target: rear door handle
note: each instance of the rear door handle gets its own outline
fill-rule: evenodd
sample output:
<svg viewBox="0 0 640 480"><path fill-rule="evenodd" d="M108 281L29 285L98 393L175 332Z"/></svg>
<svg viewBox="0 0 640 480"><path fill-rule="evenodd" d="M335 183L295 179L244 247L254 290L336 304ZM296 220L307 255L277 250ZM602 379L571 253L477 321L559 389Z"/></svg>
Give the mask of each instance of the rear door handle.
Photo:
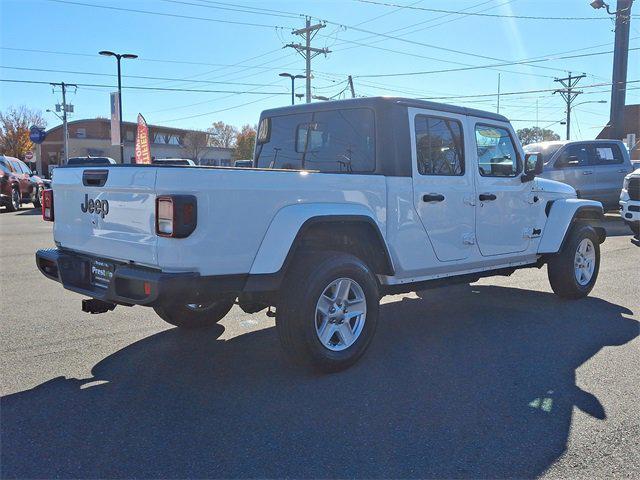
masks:
<svg viewBox="0 0 640 480"><path fill-rule="evenodd" d="M422 198L424 202L441 202L445 200L445 196L441 194L424 194Z"/></svg>
<svg viewBox="0 0 640 480"><path fill-rule="evenodd" d="M618 172L619 173L627 173L627 170L623 169L619 169Z"/></svg>
<svg viewBox="0 0 640 480"><path fill-rule="evenodd" d="M479 195L479 200L482 201L492 201L497 199L495 198L497 198L495 194L485 193Z"/></svg>
<svg viewBox="0 0 640 480"><path fill-rule="evenodd" d="M593 171L583 171L583 175L589 175L593 174Z"/></svg>

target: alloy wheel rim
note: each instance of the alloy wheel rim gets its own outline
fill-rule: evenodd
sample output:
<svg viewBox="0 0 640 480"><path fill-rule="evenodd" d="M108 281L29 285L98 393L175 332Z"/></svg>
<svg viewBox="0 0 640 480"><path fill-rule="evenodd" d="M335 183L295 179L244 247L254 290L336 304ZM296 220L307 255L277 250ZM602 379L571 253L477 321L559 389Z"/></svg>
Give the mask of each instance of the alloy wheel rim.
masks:
<svg viewBox="0 0 640 480"><path fill-rule="evenodd" d="M596 257L594 244L590 239L584 238L579 244L574 257L574 271L576 280L580 286L586 286L591 280L595 271Z"/></svg>
<svg viewBox="0 0 640 480"><path fill-rule="evenodd" d="M344 351L357 341L363 330L366 320L367 309L366 300L363 289L355 280L347 278L339 278L328 284L324 289L316 305L315 316L315 327L317 336L321 344L326 348L333 351Z"/></svg>
<svg viewBox="0 0 640 480"><path fill-rule="evenodd" d="M20 201L19 194L18 190L14 189L12 191L12 202L15 209L17 209L20 205Z"/></svg>

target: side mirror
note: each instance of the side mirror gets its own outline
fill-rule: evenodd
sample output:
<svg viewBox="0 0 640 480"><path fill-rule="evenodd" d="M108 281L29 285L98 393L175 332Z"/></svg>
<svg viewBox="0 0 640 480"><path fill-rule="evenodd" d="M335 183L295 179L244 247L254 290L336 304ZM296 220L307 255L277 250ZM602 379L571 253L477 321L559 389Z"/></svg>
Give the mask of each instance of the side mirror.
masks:
<svg viewBox="0 0 640 480"><path fill-rule="evenodd" d="M525 158L524 173L521 178L522 182L526 182L531 181L536 177L534 176L541 174L543 170L543 159L541 154L537 153L526 153Z"/></svg>

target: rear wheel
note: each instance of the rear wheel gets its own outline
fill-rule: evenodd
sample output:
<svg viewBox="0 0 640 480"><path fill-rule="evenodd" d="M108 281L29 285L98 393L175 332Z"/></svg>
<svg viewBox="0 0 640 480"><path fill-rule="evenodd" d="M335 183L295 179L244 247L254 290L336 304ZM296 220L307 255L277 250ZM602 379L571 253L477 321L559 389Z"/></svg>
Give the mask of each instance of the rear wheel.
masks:
<svg viewBox="0 0 640 480"><path fill-rule="evenodd" d="M7 205L7 207L8 211L13 212L19 210L21 206L21 198L19 190L17 187L13 187L11 191L11 196L10 201Z"/></svg>
<svg viewBox="0 0 640 480"><path fill-rule="evenodd" d="M379 295L377 281L373 272L363 261L352 255L339 252L308 252L306 258L298 259L287 276L282 290L283 294L277 305L276 326L283 349L294 361L327 372L339 371L352 365L364 354L372 339L377 325L379 305Z"/></svg>
<svg viewBox="0 0 640 480"><path fill-rule="evenodd" d="M154 307L155 312L164 320L169 323L178 327L189 329L209 327L214 325L228 314L235 302L235 298L226 298L203 304L186 304L170 303Z"/></svg>
<svg viewBox="0 0 640 480"><path fill-rule="evenodd" d="M575 224L572 228L561 251L548 261L548 274L550 283L554 293L564 298L575 299L582 298L589 294L595 284L599 270L600 257L599 238L596 232L591 226L584 224Z"/></svg>

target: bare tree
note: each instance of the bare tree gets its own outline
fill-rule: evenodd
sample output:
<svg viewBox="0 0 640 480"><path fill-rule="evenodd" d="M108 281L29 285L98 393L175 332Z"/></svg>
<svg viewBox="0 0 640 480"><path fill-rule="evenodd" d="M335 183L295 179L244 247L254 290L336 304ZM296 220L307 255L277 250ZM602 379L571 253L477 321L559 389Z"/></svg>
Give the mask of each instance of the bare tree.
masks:
<svg viewBox="0 0 640 480"><path fill-rule="evenodd" d="M202 132L192 131L184 135L182 142L183 147L186 152L188 157L193 160L198 164L200 164L200 156L209 143L207 132Z"/></svg>
<svg viewBox="0 0 640 480"><path fill-rule="evenodd" d="M210 135L210 145L213 146L228 148L232 148L235 146L236 136L238 135L238 131L234 126L226 124L221 121L213 123L211 128L207 129Z"/></svg>
<svg viewBox="0 0 640 480"><path fill-rule="evenodd" d="M32 110L23 105L18 107L9 107L6 112L0 112L0 153L6 155L24 159L24 155L34 147L29 138L29 130L30 126L35 125L43 128L47 125L40 111Z"/></svg>

